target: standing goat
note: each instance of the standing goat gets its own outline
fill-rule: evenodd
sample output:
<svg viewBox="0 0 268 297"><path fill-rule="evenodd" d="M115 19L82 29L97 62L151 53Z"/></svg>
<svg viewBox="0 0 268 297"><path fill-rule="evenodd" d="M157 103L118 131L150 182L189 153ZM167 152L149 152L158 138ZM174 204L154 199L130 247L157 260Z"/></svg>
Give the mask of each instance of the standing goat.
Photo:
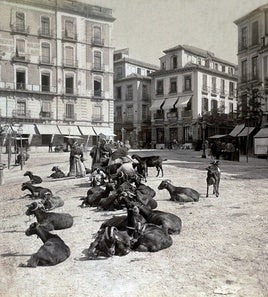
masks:
<svg viewBox="0 0 268 297"><path fill-rule="evenodd" d="M46 231L44 227L35 222L30 225L30 226L25 232L26 235L29 236L36 234L44 243L35 254L33 254L27 262L27 264L20 264L20 267L32 267L34 268L38 266L48 266L55 265L64 261L70 256L70 249L58 235L53 234Z"/></svg>
<svg viewBox="0 0 268 297"><path fill-rule="evenodd" d="M195 190L191 188L183 187L177 187L173 185L172 185L170 180L163 180L158 187L159 190L165 189L169 192L170 196L170 200L175 201L182 202L180 203L187 202L194 202L199 200L200 194Z"/></svg>
<svg viewBox="0 0 268 297"><path fill-rule="evenodd" d="M34 174L30 171L26 171L24 174L24 176L29 176L30 180L31 183L34 184L38 184L42 183L42 178L36 175L32 175Z"/></svg>
<svg viewBox="0 0 268 297"><path fill-rule="evenodd" d="M207 184L207 190L206 197L208 197L209 188L212 184L213 188L213 194L215 194L217 198L219 195L219 185L221 176L221 172L219 166L219 161L217 160L210 163L211 165L206 168L207 172L207 176L206 180Z"/></svg>

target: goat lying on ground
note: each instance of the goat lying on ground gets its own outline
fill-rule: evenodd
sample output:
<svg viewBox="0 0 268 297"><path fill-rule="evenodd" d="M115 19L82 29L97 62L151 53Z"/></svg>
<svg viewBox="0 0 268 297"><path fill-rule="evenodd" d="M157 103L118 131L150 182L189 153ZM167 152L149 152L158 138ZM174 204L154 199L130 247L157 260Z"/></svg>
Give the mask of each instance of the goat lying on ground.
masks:
<svg viewBox="0 0 268 297"><path fill-rule="evenodd" d="M29 216L31 215L35 215L36 219L37 219L38 223L45 227L47 231L64 229L72 227L73 223L73 218L70 214L66 213L59 213L49 212L45 211L44 206L40 203L34 202L27 206L28 208L25 214Z"/></svg>
<svg viewBox="0 0 268 297"><path fill-rule="evenodd" d="M66 260L70 255L70 249L58 235L53 234L46 231L44 227L35 222L36 223L32 223L25 233L28 236L35 234L42 240L44 244L38 249L37 253L33 254L26 264L21 264L20 267L35 267L39 265L42 266L46 266L55 265L60 263Z"/></svg>
<svg viewBox="0 0 268 297"><path fill-rule="evenodd" d="M50 189L38 186L34 186L30 183L32 182L25 182L24 184L23 182L21 189L22 191L27 190L29 190L31 192L31 196L29 196L33 199L44 199L44 197L45 193L50 192L52 195L52 193Z"/></svg>
<svg viewBox="0 0 268 297"><path fill-rule="evenodd" d="M61 197L57 196L53 196L51 192L46 192L44 195L44 199L42 199L42 204L43 204L45 209L47 210L51 210L64 205L64 202Z"/></svg>
<svg viewBox="0 0 268 297"><path fill-rule="evenodd" d="M212 184L213 188L213 194L217 194L216 195L217 198L219 195L219 185L221 176L221 172L219 166L219 162L218 160L210 163L211 165L206 168L207 172L207 176L206 180L207 184L207 190L206 197L208 197L209 188Z"/></svg>
<svg viewBox="0 0 268 297"><path fill-rule="evenodd" d="M170 196L170 200L175 201L182 202L180 203L187 202L194 202L199 200L200 194L195 190L191 188L183 187L177 187L172 185L170 180L163 180L158 187L159 190L165 189L169 192Z"/></svg>
<svg viewBox="0 0 268 297"><path fill-rule="evenodd" d="M55 179L60 178L62 178L66 176L62 170L60 170L58 166L53 166L52 171L54 172L49 176Z"/></svg>
<svg viewBox="0 0 268 297"><path fill-rule="evenodd" d="M163 173L162 162L167 160L168 159L163 159L159 156L155 156L141 157L139 155L135 154L131 156L133 157L132 158L137 160L140 164L141 172L140 174L143 175L148 176L148 167L156 167L157 171L157 175L155 176L159 176L160 170L163 178Z"/></svg>
<svg viewBox="0 0 268 297"><path fill-rule="evenodd" d="M30 171L26 171L24 174L24 176L29 176L30 180L31 183L33 184L37 184L42 183L42 178L36 175L32 175L34 174Z"/></svg>

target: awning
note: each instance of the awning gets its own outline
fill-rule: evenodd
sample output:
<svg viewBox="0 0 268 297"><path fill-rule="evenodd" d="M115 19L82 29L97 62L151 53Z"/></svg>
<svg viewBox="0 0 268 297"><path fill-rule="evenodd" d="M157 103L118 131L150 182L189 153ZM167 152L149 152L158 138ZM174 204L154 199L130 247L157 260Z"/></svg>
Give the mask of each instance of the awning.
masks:
<svg viewBox="0 0 268 297"><path fill-rule="evenodd" d="M83 137L77 136L71 136L68 135L64 136L64 138L71 139L83 139Z"/></svg>
<svg viewBox="0 0 268 297"><path fill-rule="evenodd" d="M57 125L47 124L36 124L37 129L41 135L59 135L60 133L59 129L58 129Z"/></svg>
<svg viewBox="0 0 268 297"><path fill-rule="evenodd" d="M161 105L164 103L165 99L158 99L156 100L155 100L149 109L152 111L160 110L161 109Z"/></svg>
<svg viewBox="0 0 268 297"><path fill-rule="evenodd" d="M245 126L245 124L239 124L241 125L236 125L234 129L229 133L230 136L235 137L242 131Z"/></svg>
<svg viewBox="0 0 268 297"><path fill-rule="evenodd" d="M116 136L113 132L111 128L109 127L93 127L93 131L94 130L96 135L100 136L102 134L106 136Z"/></svg>
<svg viewBox="0 0 268 297"><path fill-rule="evenodd" d="M217 135L219 134L208 137L210 139L218 139L226 137L228 137L228 135L224 134L226 135Z"/></svg>
<svg viewBox="0 0 268 297"><path fill-rule="evenodd" d="M73 125L58 125L58 127L62 135L77 136L81 136L81 134L77 126Z"/></svg>
<svg viewBox="0 0 268 297"><path fill-rule="evenodd" d="M268 138L268 127L267 127L260 129L260 131L253 137L256 138Z"/></svg>
<svg viewBox="0 0 268 297"><path fill-rule="evenodd" d="M12 130L18 134L22 133L23 134L37 134L35 128L34 124L23 124L20 126L12 126Z"/></svg>
<svg viewBox="0 0 268 297"><path fill-rule="evenodd" d="M167 98L165 101L164 106L163 104L162 109L173 109L176 102L177 102L178 98Z"/></svg>
<svg viewBox="0 0 268 297"><path fill-rule="evenodd" d="M244 137L252 133L255 128L256 127L246 127L236 136L240 137Z"/></svg>
<svg viewBox="0 0 268 297"><path fill-rule="evenodd" d="M192 95L188 96L185 96L179 97L177 103L176 102L175 107L186 107L188 103L192 96Z"/></svg>
<svg viewBox="0 0 268 297"><path fill-rule="evenodd" d="M84 135L86 136L91 135L95 135L95 133L92 127L88 126L78 126L83 136Z"/></svg>

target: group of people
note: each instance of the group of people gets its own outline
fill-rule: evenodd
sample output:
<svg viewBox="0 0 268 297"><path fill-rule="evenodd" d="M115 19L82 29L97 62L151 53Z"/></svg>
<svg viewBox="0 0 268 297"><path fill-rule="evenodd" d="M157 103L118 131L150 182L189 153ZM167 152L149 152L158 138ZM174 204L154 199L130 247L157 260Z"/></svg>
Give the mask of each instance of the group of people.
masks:
<svg viewBox="0 0 268 297"><path fill-rule="evenodd" d="M209 146L210 153L211 157L219 160L222 155L222 157L223 159L231 161L239 161L239 150L235 142L230 140L226 143L219 140L218 141L212 142Z"/></svg>

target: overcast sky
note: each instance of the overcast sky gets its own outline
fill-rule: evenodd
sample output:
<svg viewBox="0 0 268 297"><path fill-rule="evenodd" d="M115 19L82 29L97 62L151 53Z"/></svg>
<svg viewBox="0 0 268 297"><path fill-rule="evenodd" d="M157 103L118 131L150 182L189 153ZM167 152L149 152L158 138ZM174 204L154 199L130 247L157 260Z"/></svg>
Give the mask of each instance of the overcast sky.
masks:
<svg viewBox="0 0 268 297"><path fill-rule="evenodd" d="M237 27L233 22L237 19L264 4L268 3L268 0L82 0L86 3L111 8L116 19L113 26L113 44L116 49L129 48L131 58L154 64L159 65L159 59L163 54L163 50L170 48L179 44L186 44L194 46L214 52L216 56L237 64Z"/></svg>

